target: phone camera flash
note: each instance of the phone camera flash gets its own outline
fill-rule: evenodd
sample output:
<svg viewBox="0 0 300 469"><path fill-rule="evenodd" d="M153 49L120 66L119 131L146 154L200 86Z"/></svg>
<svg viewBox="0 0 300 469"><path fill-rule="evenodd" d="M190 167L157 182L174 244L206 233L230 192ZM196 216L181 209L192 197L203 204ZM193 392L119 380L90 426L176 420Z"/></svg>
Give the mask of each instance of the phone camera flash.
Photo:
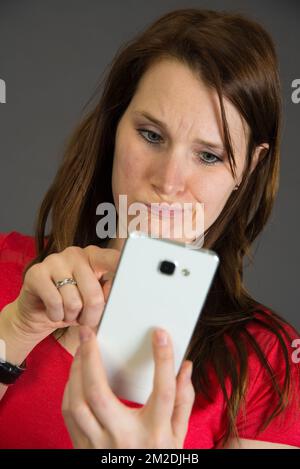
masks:
<svg viewBox="0 0 300 469"><path fill-rule="evenodd" d="M181 270L181 271L184 276L188 276L190 273L190 271L189 270L184 268L184 269Z"/></svg>

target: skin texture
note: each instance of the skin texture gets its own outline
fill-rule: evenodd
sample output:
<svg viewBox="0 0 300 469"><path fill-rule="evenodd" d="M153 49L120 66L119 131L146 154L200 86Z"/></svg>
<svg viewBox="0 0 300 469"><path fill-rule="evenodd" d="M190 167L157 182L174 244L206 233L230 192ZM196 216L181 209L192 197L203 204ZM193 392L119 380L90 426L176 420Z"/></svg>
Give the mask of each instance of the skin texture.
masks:
<svg viewBox="0 0 300 469"><path fill-rule="evenodd" d="M198 202L204 204L204 229L208 228L217 218L234 188L240 182L246 159L246 150L249 128L232 104L225 98L224 104L237 165L237 181L233 178L225 151L220 149L216 150L204 144L196 143L195 138L211 142L223 147L223 140L220 109L216 92L207 88L188 67L174 60L164 60L153 65L144 75L133 98L118 124L116 135L112 180L114 201L117 208L120 194L127 194L128 205L137 202L149 203L153 202L184 203L191 203L194 208ZM166 124L167 130L136 114L137 111L145 111ZM253 157L252 171L254 169L261 151L269 146L265 144L257 147ZM111 239L110 247L122 248L125 239ZM219 156L223 160L210 166L203 163L218 161L213 155ZM145 138L156 143L152 145L146 142ZM180 238L181 241L191 242L191 239ZM141 133L137 129L147 129Z"/></svg>
<svg viewBox="0 0 300 469"><path fill-rule="evenodd" d="M174 360L172 339L167 335L167 343L163 345L157 343L155 334L153 334L153 353L155 366L153 391L145 405L138 409L128 407L120 402L110 389L100 355L96 337L92 330L86 326L80 326L80 335L81 343L74 358L69 379L65 389L62 407L63 415L75 448L101 449L150 448L181 449L183 446L195 395L189 372L191 362L185 361L176 379L174 373ZM261 441L242 439L231 439L224 449L297 449L292 446Z"/></svg>
<svg viewBox="0 0 300 469"><path fill-rule="evenodd" d="M173 60L164 60L150 67L141 80L136 93L118 124L116 135L112 180L113 198L118 210L118 196L126 193L128 206L134 202L151 203L158 202L204 204L204 229L208 228L217 218L235 187L240 182L246 159L246 151L249 129L232 104L224 98L225 110L237 165L237 180L233 178L225 151L213 149L205 144L195 142L195 139L206 140L222 146L223 138L219 104L216 92L207 88L185 65ZM101 362L101 358L94 332L86 326L80 326L81 342L74 360L63 401L63 414L75 448L182 448L194 399L194 391L190 379L184 377L189 362L185 362L176 379L173 367L173 351L170 338L167 347L160 347L152 343L155 363L155 377L152 395L143 409L131 409L122 405L110 389ZM286 445L242 439L229 441L226 448L294 448ZM166 124L166 129L135 113L138 111L147 112ZM269 146L265 143L257 147L253 155L251 171L253 170L262 152ZM125 238L112 238L107 246L121 251ZM205 165L204 161L215 161L214 154L223 160L213 165ZM144 138L159 143L155 145L148 144ZM72 345L74 350L78 343L78 335ZM137 131L142 129L144 137ZM156 217L154 225L160 221ZM181 238L185 242L191 241Z"/></svg>
<svg viewBox="0 0 300 469"><path fill-rule="evenodd" d="M64 393L62 411L73 442L76 448L102 449L107 448L182 448L187 430L189 417L194 400L195 394L190 377L191 361L185 361L176 380L174 370L174 360L172 340L167 333L167 341L161 344L157 340L158 336L153 333L153 353L155 366L153 391L145 405L139 409L131 408L120 402L110 389L97 344L96 336L91 329L86 326L80 326L80 333L81 345L76 354L73 362L69 380Z"/></svg>

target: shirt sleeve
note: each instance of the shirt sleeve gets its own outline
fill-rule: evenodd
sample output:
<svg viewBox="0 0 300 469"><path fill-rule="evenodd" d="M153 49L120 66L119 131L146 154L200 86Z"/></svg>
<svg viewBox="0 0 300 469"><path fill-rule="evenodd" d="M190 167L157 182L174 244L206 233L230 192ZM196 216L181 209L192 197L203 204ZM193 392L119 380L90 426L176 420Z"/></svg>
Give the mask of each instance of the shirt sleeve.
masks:
<svg viewBox="0 0 300 469"><path fill-rule="evenodd" d="M16 231L12 231L8 233L0 233L0 261L2 265L4 263L17 264L22 267L24 267L27 261L33 258L35 254L35 245L34 236L26 235Z"/></svg>
<svg viewBox="0 0 300 469"><path fill-rule="evenodd" d="M8 233L0 233L0 253L2 249L2 245L3 246L5 240L8 235Z"/></svg>
<svg viewBox="0 0 300 469"><path fill-rule="evenodd" d="M8 233L0 233L0 312L9 303L15 300L19 293L22 283L22 273L26 264L34 255L34 238L15 231L12 231Z"/></svg>
<svg viewBox="0 0 300 469"><path fill-rule="evenodd" d="M237 421L237 427L240 438L257 440L285 444L293 446L300 447L300 406L299 402L300 394L300 367L299 360L295 344L300 344L299 338L295 330L289 326L285 326L286 330L290 333L292 340L284 339L288 349L288 357L290 368L291 377L290 392L285 410L280 414L272 419L268 426L262 432L260 429L275 409L278 402L278 395L273 387L271 378L268 372L263 366L256 354L252 353L249 357L249 374L248 389L245 401L245 407L240 409ZM281 388L284 382L286 367L285 359L279 340L272 332L264 332L262 348L269 364Z"/></svg>

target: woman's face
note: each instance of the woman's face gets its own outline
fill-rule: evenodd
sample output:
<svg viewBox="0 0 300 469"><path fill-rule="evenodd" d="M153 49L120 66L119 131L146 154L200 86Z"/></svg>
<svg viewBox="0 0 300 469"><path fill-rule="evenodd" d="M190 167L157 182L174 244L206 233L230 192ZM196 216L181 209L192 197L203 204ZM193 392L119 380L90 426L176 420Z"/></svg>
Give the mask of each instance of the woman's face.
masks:
<svg viewBox="0 0 300 469"><path fill-rule="evenodd" d="M239 184L246 159L246 151L248 127L232 104L224 97L224 105L237 166L237 180L233 178L223 144L222 123L217 93L207 88L192 72L188 67L174 60L163 60L149 68L140 81L137 91L119 122L116 133L112 180L113 197L118 211L119 195L127 195L127 208L134 202L150 203L179 203L182 208L184 203L192 203L193 210L197 205L203 207L204 231L217 219L236 184ZM149 210L149 230L152 217L152 227L161 226L162 215L157 216ZM147 118L145 114L165 124L161 126ZM254 164L258 155L258 148L254 157ZM180 241L189 241L181 237Z"/></svg>

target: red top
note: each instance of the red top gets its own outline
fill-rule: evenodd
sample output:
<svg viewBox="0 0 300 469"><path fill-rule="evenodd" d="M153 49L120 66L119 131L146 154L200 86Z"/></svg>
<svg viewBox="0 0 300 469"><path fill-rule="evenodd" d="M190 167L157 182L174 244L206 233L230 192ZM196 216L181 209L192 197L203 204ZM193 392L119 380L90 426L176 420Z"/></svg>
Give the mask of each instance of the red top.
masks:
<svg viewBox="0 0 300 469"><path fill-rule="evenodd" d="M14 385L10 385L0 403L0 448L55 448L66 449L73 447L63 420L61 409L63 394L73 357L51 334L34 348L27 358L27 369ZM272 411L276 402L270 384L270 379L253 351L249 347L249 382L246 399L246 408L245 421L240 413L237 420L240 437L291 445L300 447L300 411L295 398L291 400L284 416L275 417L264 432L256 435L257 429ZM225 426L225 407L223 395L217 380L211 370L213 381L213 402L209 403L200 395L196 396L184 445L185 449L214 448L224 434ZM35 256L34 238L14 231L7 234L0 234L0 311L17 297L20 291L22 270L26 262ZM280 350L278 340L275 336L256 324L250 323L247 327L252 331L282 383L284 369L284 359ZM299 374L299 363L293 363L292 354L298 351L289 344L290 350L292 381L296 394L300 395ZM120 399L131 407L140 407L141 405ZM293 338L298 336L290 326L286 326Z"/></svg>

